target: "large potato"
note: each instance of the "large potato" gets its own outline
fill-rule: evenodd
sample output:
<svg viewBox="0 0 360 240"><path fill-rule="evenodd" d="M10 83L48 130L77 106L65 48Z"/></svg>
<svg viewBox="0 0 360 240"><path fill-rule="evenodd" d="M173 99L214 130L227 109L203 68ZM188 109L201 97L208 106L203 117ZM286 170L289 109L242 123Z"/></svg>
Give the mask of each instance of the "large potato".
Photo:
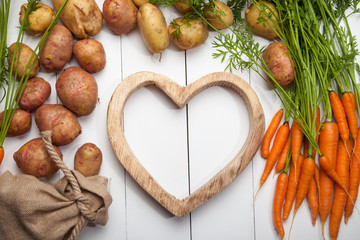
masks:
<svg viewBox="0 0 360 240"><path fill-rule="evenodd" d="M102 27L102 20L103 22L102 14L95 0L68 0L68 1L61 15L60 14L60 19L65 26L79 39L86 38L90 36L94 36L99 33ZM53 0L53 7L57 13L64 1L64 0Z"/></svg>
<svg viewBox="0 0 360 240"><path fill-rule="evenodd" d="M114 33L118 35L125 34L136 28L137 24L137 14L138 10L132 0L105 0L103 4L103 17L107 25Z"/></svg>
<svg viewBox="0 0 360 240"><path fill-rule="evenodd" d="M60 24L56 24L50 33L46 42L42 50L39 55L40 64L44 67L46 71L53 72L57 72L64 68L64 67L70 60L72 55L73 41L73 37L70 31L64 26Z"/></svg>
<svg viewBox="0 0 360 240"><path fill-rule="evenodd" d="M26 83L23 91L19 101L19 105L21 109L31 111L35 109L41 105L47 100L51 93L51 87L49 83L45 80L44 79L39 77L34 77L36 78L29 79Z"/></svg>
<svg viewBox="0 0 360 240"><path fill-rule="evenodd" d="M32 118L30 113L21 109L17 108L15 111L13 116L6 136L9 137L19 136L29 131L31 127ZM3 119L4 112L0 112L0 124L2 123Z"/></svg>
<svg viewBox="0 0 360 240"><path fill-rule="evenodd" d="M103 70L106 64L106 56L104 48L102 44L98 41L94 39L85 39L77 41L74 45L73 50L73 54L80 66L85 70L90 73L95 73L100 71Z"/></svg>
<svg viewBox="0 0 360 240"><path fill-rule="evenodd" d="M40 138L36 138L31 140L26 143L17 151L12 155L18 167L26 174L32 175L39 178L42 177L50 177L59 170L56 164L48 153L46 149L44 141ZM59 148L53 146L60 157L62 159L62 154Z"/></svg>
<svg viewBox="0 0 360 240"><path fill-rule="evenodd" d="M38 57L35 53L33 56L33 51L30 47L23 43L22 44L18 44L18 48L16 49L16 43L14 43L10 45L9 50L9 54L8 63L10 68L14 55L13 75L14 73L19 78L20 78L25 74L29 74L29 78L31 78L35 77L38 73L40 69L40 65L38 59ZM31 59L32 59L31 63L27 69L27 71L25 72L27 64L29 63ZM20 55L18 59L18 52L20 48ZM33 68L31 69L32 64ZM32 58L30 57L35 56ZM16 71L17 68L17 73Z"/></svg>
<svg viewBox="0 0 360 240"><path fill-rule="evenodd" d="M100 169L102 162L102 153L101 151L95 144L91 143L85 143L78 149L75 155L74 160L74 169L78 171L87 177L88 176L93 176L99 174Z"/></svg>
<svg viewBox="0 0 360 240"><path fill-rule="evenodd" d="M142 37L148 49L153 53L161 53L168 47L169 43L169 37L167 31L167 27L165 19L163 14L159 8L154 5L150 3L145 3L140 6L137 17L138 25L141 32Z"/></svg>
<svg viewBox="0 0 360 240"><path fill-rule="evenodd" d="M274 42L268 45L262 55L262 56L268 69L269 69L273 76L280 86L285 87L289 85L294 81L295 77L294 63L291 58L287 47L284 43L280 42ZM272 82L268 75L268 81Z"/></svg>
<svg viewBox="0 0 360 240"><path fill-rule="evenodd" d="M27 30L29 32L33 34L36 34L45 32L50 25L55 16L54 10L46 4L38 3L36 6L36 10L32 12L29 16L29 26ZM28 5L27 3L26 3L21 6L19 21L21 25L22 24L25 16L26 9Z"/></svg>
<svg viewBox="0 0 360 240"><path fill-rule="evenodd" d="M44 104L37 109L35 113L35 122L38 127L40 132L50 130L52 133L52 141L54 145L61 146L66 145L72 142L81 132L81 127L75 115L69 110L62 105L58 104Z"/></svg>
<svg viewBox="0 0 360 240"><path fill-rule="evenodd" d="M74 66L68 68L61 74L57 80L56 84L56 88L57 94L59 98L64 105L78 116L83 116L88 115L95 109L98 98L98 87L95 78L90 74L78 67Z"/></svg>
<svg viewBox="0 0 360 240"><path fill-rule="evenodd" d="M232 9L225 4L225 3L218 1L214 1L212 2L214 3L209 5L210 9L207 9L203 12L205 13L205 17L210 24L214 27L219 30L225 29L232 25L234 19ZM214 12L215 10L216 14Z"/></svg>
<svg viewBox="0 0 360 240"><path fill-rule="evenodd" d="M206 22L199 18L195 19L185 19L182 17L175 19L170 23L168 31L171 38L175 45L181 49L185 50L186 49L190 49L195 48L199 46L205 42L208 37L209 32ZM180 27L181 35L176 34L178 29Z"/></svg>
<svg viewBox="0 0 360 240"><path fill-rule="evenodd" d="M279 15L277 10L275 6L271 3L266 1L259 1L259 6L252 4L249 7L245 12L245 19L248 24L252 29L254 34L258 35L271 40L278 39L278 35L276 33L273 29L276 29L276 25L278 25L278 19ZM262 16L268 23L263 23L258 20ZM261 11L265 10L266 14ZM269 19L268 14L270 14L270 18Z"/></svg>

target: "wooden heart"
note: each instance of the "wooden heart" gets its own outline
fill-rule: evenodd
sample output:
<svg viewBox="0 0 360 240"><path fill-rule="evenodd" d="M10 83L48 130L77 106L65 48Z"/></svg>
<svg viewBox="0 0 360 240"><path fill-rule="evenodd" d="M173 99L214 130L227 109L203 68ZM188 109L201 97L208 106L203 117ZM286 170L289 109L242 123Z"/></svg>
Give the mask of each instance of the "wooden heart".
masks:
<svg viewBox="0 0 360 240"><path fill-rule="evenodd" d="M107 130L110 143L118 159L127 171L143 189L171 213L179 217L183 216L195 209L225 188L241 173L251 160L259 147L265 128L265 121L262 107L255 93L249 85L242 79L234 74L222 72L208 74L191 84L184 87L179 85L165 76L150 72L138 72L128 77L121 82L115 90L109 103L107 117ZM137 159L131 150L125 138L123 130L123 112L125 104L130 95L138 89L148 85L154 85L165 93L179 108L183 108L193 97L202 91L213 86L220 86L230 88L240 95L245 103L249 114L249 133L243 146L233 159L211 179L195 192L182 199L178 199L161 187L158 183Z"/></svg>

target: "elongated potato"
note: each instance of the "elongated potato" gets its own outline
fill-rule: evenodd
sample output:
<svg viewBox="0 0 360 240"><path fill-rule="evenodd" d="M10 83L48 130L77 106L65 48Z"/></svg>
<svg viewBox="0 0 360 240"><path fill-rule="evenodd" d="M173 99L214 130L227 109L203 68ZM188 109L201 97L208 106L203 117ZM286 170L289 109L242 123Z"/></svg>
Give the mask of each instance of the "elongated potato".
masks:
<svg viewBox="0 0 360 240"><path fill-rule="evenodd" d="M14 61L13 70L13 74L16 74L17 77L20 78L25 74L29 74L29 78L31 78L35 77L38 73L40 69L40 65L38 60L38 56L35 54L33 58L31 63L25 73L26 67L31 58L33 54L33 50L30 47L23 43L22 44L18 44L18 49L16 51L20 51L20 55L19 59L18 56L15 52L16 46L17 44L15 43L14 43L10 45L9 50L9 55L8 60L9 68L11 65L11 61L12 63L13 56L15 56ZM34 65L32 69L29 67L32 65ZM17 68L17 72L16 71Z"/></svg>
<svg viewBox="0 0 360 240"><path fill-rule="evenodd" d="M84 175L85 176L93 176L99 174L101 165L102 163L102 153L101 151L95 144L91 143L85 143L78 149L75 155L74 160L74 169L78 171Z"/></svg>
<svg viewBox="0 0 360 240"><path fill-rule="evenodd" d="M49 83L45 80L44 79L39 77L35 77L35 78L30 79L27 81L21 96L20 99L19 104L20 108L24 110L31 111L35 109L41 105L47 100L51 93L51 87Z"/></svg>
<svg viewBox="0 0 360 240"><path fill-rule="evenodd" d="M140 6L137 17L138 25L141 32L142 37L148 49L153 53L161 53L168 47L169 43L169 37L167 31L167 27L165 19L163 14L159 8L154 5L150 3L145 3Z"/></svg>
<svg viewBox="0 0 360 240"><path fill-rule="evenodd" d="M17 108L15 111L13 116L6 136L9 137L13 137L22 135L29 131L31 127L32 118L30 113L21 109ZM0 112L0 123L2 123L3 119L4 112Z"/></svg>
<svg viewBox="0 0 360 240"><path fill-rule="evenodd" d="M54 10L46 4L38 3L36 6L36 10L32 12L29 16L29 27L26 31L33 34L37 34L45 32L46 30L50 25L55 16ZM26 9L28 5L27 3L26 3L21 6L19 21L21 25L23 21L23 20L25 16Z"/></svg>

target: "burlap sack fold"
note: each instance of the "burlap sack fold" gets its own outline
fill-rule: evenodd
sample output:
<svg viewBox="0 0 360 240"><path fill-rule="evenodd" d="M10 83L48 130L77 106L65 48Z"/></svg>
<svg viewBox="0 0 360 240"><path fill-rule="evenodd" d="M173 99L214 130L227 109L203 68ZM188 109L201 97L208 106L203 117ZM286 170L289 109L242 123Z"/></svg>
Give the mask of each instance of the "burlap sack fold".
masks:
<svg viewBox="0 0 360 240"><path fill-rule="evenodd" d="M8 171L0 176L0 239L12 239L16 240L29 239L39 239L43 240L68 239L77 226L79 232L83 227L78 225L82 220L84 225L89 221L101 225L105 225L108 219L108 208L112 201L111 196L107 190L107 179L101 176L85 177L77 171L71 171L79 184L82 194L76 194L71 185L66 177L62 178L56 184L51 184L40 180L32 176L24 174L13 175ZM85 207L85 217L80 208Z"/></svg>

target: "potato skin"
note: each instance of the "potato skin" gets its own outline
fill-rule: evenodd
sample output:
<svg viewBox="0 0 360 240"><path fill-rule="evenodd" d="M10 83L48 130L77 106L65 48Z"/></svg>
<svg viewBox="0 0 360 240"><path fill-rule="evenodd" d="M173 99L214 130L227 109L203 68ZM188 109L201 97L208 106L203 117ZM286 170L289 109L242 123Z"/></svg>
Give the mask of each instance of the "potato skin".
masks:
<svg viewBox="0 0 360 240"><path fill-rule="evenodd" d="M104 48L102 44L98 41L94 39L85 39L77 41L74 45L73 50L73 54L80 66L85 70L90 73L95 73L100 71L103 70L106 64L106 56Z"/></svg>
<svg viewBox="0 0 360 240"><path fill-rule="evenodd" d="M19 105L21 109L25 110L30 111L34 110L44 103L47 100L51 93L51 87L49 83L47 81L40 77L37 77L30 79L27 81L21 96L20 98Z"/></svg>
<svg viewBox="0 0 360 240"><path fill-rule="evenodd" d="M31 140L26 143L17 151L12 155L18 167L26 174L34 176L38 178L45 177L50 177L58 171L58 168L56 164L48 153L46 149L44 141L40 138L36 138ZM61 159L63 157L60 149L55 146L54 147Z"/></svg>
<svg viewBox="0 0 360 240"><path fill-rule="evenodd" d="M50 33L46 42L42 50L39 55L39 60L41 65L46 71L51 72L57 72L63 69L65 65L69 62L72 56L73 41L73 37L70 31L63 25L57 23L54 27Z"/></svg>
<svg viewBox="0 0 360 240"><path fill-rule="evenodd" d="M75 140L75 138L81 134L81 127L75 115L69 110L62 105L58 104L44 104L37 109L35 113L35 122L38 127L40 132L48 130L52 131L52 141L54 145L61 146L66 145L70 143Z"/></svg>
<svg viewBox="0 0 360 240"><path fill-rule="evenodd" d="M45 32L46 30L50 25L55 16L55 13L53 9L47 5L45 4L39 3L36 5L37 9L30 14L29 17L29 22L30 24L28 30L26 31L33 34L37 34ZM21 25L25 16L26 7L29 5L26 3L21 6L19 21Z"/></svg>
<svg viewBox="0 0 360 240"><path fill-rule="evenodd" d="M126 34L137 27L137 14L138 10L132 0L105 0L103 4L103 17L108 27L117 35Z"/></svg>
<svg viewBox="0 0 360 240"><path fill-rule="evenodd" d="M293 69L295 67L293 62L291 58L287 47L284 43L280 42L272 42L265 50L262 55L263 59L276 81L284 88L291 84L295 78L295 73ZM269 81L273 81L268 77Z"/></svg>
<svg viewBox="0 0 360 240"><path fill-rule="evenodd" d="M179 12L184 13L188 13L192 11L193 11L193 10L189 4L188 4L186 0L182 0L178 2L176 2L175 1L174 6ZM190 0L190 3L192 3L192 0Z"/></svg>
<svg viewBox="0 0 360 240"><path fill-rule="evenodd" d="M22 135L26 133L30 130L32 121L32 117L30 113L19 108L17 108L14 113L6 136L9 137L13 137ZM4 112L0 112L0 123L2 123L3 117Z"/></svg>
<svg viewBox="0 0 360 240"><path fill-rule="evenodd" d="M252 29L254 34L255 34L262 37L272 40L278 39L276 32L274 32L270 26L274 28L276 28L274 23L270 20L268 20L269 24L258 23L258 18L260 17L260 13L256 6L252 3L247 10L246 8L245 15L245 19L248 24ZM262 1L258 4L263 4L268 7L266 11L270 13L269 8L270 10L274 13L272 17L272 18L275 22L276 20L279 16L275 6L271 3L266 1ZM268 19L267 17L264 18Z"/></svg>
<svg viewBox="0 0 360 240"><path fill-rule="evenodd" d="M139 7L145 3L149 3L151 1L149 0L133 0L134 4L139 8L141 8Z"/></svg>
<svg viewBox="0 0 360 240"><path fill-rule="evenodd" d="M170 23L168 30L171 39L177 47L184 50L188 49L192 49L197 47L204 43L208 37L209 31L206 22L199 18L198 19L186 20L182 17L174 19L172 23ZM178 39L174 33L177 29L180 24L180 30L182 34ZM187 23L190 21L190 24Z"/></svg>
<svg viewBox="0 0 360 240"><path fill-rule="evenodd" d="M168 47L169 43L169 37L167 31L167 27L165 19L163 14L159 8L154 5L150 3L145 3L140 6L137 16L138 25L143 39L146 45L150 52L155 53L161 53Z"/></svg>
<svg viewBox="0 0 360 240"><path fill-rule="evenodd" d="M97 4L94 0L68 0L68 1L60 17L61 22L74 34L74 36L80 39L86 38L92 36L94 36L99 33L102 27L102 22L103 20L101 11ZM53 7L57 13L64 1L64 0L53 0Z"/></svg>
<svg viewBox="0 0 360 240"><path fill-rule="evenodd" d="M98 175L100 171L100 169L102 162L102 153L101 151L95 144L91 143L85 143L78 149L75 155L74 160L74 169L78 171L87 177L90 176Z"/></svg>
<svg viewBox="0 0 360 240"><path fill-rule="evenodd" d="M217 12L223 12L225 15L219 13L219 16L216 16L213 12L213 10L209 9L205 10L205 17L212 26L219 30L225 29L232 25L234 19L232 9L225 4L225 3L218 1L213 1L214 5L215 8ZM220 17L220 19L217 18Z"/></svg>
<svg viewBox="0 0 360 240"><path fill-rule="evenodd" d="M98 93L98 87L95 78L90 74L78 67L73 66L66 69L59 77L56 83L56 88L57 94L59 98L64 105L78 116L83 116L88 115L95 109L97 101Z"/></svg>
<svg viewBox="0 0 360 240"><path fill-rule="evenodd" d="M25 69L33 53L33 51L30 47L23 43L18 45L18 51L21 46L18 70L16 77L21 78L25 73ZM14 75L15 74L16 68L16 62L18 61L18 57L16 53L15 54L16 43L14 43L10 45L9 50L9 56L8 60L9 64L9 68L11 65L12 57L15 55L13 70ZM34 66L29 75L29 79L35 77L38 73L40 69L40 65L38 59L38 57L35 53L35 57L33 61ZM31 67L29 67L26 73L26 74L29 72L30 68Z"/></svg>

